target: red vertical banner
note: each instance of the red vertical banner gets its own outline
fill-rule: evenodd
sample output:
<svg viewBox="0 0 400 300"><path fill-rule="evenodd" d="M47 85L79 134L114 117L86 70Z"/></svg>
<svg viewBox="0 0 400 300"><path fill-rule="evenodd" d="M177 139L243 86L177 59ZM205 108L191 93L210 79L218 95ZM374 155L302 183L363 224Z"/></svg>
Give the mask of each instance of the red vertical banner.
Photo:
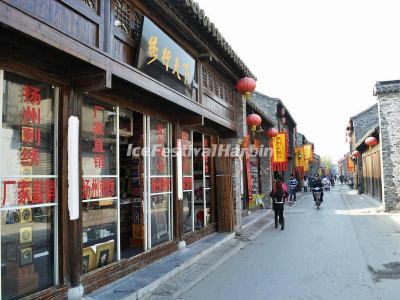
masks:
<svg viewBox="0 0 400 300"><path fill-rule="evenodd" d="M249 151L247 148L245 151L245 157L246 171L247 183L248 197L248 201L249 203L252 202L252 185L251 168Z"/></svg>

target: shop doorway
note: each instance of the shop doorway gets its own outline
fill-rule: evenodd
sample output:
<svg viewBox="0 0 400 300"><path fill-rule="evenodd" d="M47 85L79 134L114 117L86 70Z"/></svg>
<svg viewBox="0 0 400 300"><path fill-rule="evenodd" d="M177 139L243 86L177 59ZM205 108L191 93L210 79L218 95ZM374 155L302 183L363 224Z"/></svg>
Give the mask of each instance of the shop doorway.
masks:
<svg viewBox="0 0 400 300"><path fill-rule="evenodd" d="M211 159L211 145L210 136L205 135L197 132L193 132L193 145L194 149L193 160L194 190L194 229L197 230L202 228L211 223L212 219L211 208L211 167L210 163Z"/></svg>
<svg viewBox="0 0 400 300"><path fill-rule="evenodd" d="M120 108L119 113L119 197L120 219L119 223L120 227L120 252L121 258L128 258L144 252L144 178L144 157L141 155L143 147L143 114Z"/></svg>

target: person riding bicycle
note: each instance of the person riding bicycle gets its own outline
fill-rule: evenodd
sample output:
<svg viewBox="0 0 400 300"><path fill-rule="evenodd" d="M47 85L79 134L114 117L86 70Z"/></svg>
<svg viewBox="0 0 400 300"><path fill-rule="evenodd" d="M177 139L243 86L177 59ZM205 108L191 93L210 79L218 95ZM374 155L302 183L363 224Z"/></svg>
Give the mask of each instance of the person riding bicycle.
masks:
<svg viewBox="0 0 400 300"><path fill-rule="evenodd" d="M321 193L321 197L320 201L323 202L323 194L324 196L323 189L323 185L321 180L318 174L316 174L315 173L312 187L314 200L316 203L316 197L314 191L315 188L319 188Z"/></svg>

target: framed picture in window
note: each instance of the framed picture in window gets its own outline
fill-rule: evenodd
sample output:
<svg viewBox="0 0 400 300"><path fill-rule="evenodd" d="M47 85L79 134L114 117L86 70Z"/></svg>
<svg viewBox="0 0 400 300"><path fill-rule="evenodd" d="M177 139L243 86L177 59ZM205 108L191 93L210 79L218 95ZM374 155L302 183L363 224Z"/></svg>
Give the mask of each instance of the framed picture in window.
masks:
<svg viewBox="0 0 400 300"><path fill-rule="evenodd" d="M25 248L20 248L20 266L23 266L28 265L33 263L33 252L32 247L23 247Z"/></svg>
<svg viewBox="0 0 400 300"><path fill-rule="evenodd" d="M114 249L114 240L113 240L106 243L100 245L96 247L96 268L100 268L107 265L113 261Z"/></svg>
<svg viewBox="0 0 400 300"><path fill-rule="evenodd" d="M120 107L119 114L119 127L120 131L119 131L121 136L125 136L129 137L133 136L133 113L132 111L121 108ZM116 123L115 125L115 133L116 131Z"/></svg>
<svg viewBox="0 0 400 300"><path fill-rule="evenodd" d="M25 208L23 209L19 209L21 223L27 223L32 222L32 212L31 208Z"/></svg>
<svg viewBox="0 0 400 300"><path fill-rule="evenodd" d="M91 247L85 247L87 248L83 248L82 270L82 272L83 274L88 273L88 272L93 270L94 269L96 256L95 253Z"/></svg>
<svg viewBox="0 0 400 300"><path fill-rule="evenodd" d="M20 228L20 242L21 244L25 243L29 243L32 242L32 227L24 227Z"/></svg>

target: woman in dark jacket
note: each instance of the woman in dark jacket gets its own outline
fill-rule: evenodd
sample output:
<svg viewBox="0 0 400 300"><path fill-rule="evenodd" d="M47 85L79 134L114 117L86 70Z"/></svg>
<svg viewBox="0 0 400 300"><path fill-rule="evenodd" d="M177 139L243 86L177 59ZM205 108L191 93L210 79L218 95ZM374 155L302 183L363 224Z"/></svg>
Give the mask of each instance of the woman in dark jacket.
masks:
<svg viewBox="0 0 400 300"><path fill-rule="evenodd" d="M278 216L279 218L279 224L281 224L281 230L284 230L284 218L283 214L284 208L284 200L288 195L287 191L284 191L281 179L276 179L274 187L272 191L271 190L270 197L271 197L273 201L273 205L275 216L275 228L279 227L278 226Z"/></svg>

